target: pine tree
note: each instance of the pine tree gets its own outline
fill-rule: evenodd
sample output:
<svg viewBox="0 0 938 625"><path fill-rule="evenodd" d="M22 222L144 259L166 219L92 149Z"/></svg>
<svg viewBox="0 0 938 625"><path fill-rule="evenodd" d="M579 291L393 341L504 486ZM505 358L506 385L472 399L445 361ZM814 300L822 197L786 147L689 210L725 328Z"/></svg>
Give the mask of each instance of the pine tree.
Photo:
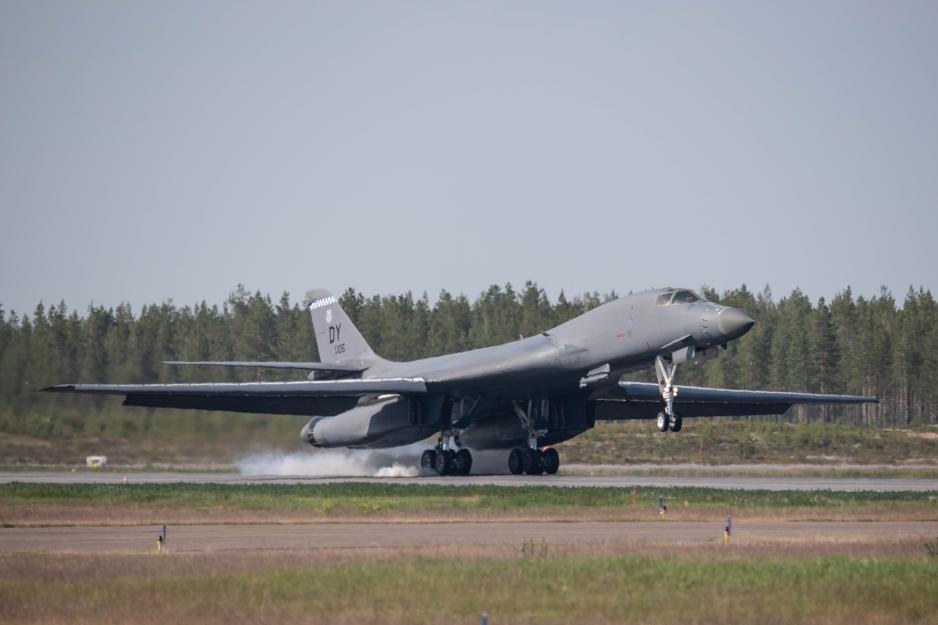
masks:
<svg viewBox="0 0 938 625"><path fill-rule="evenodd" d="M545 292L535 282L527 281L521 297L520 324L519 332L523 337L532 336L549 329L553 317L550 304Z"/></svg>
<svg viewBox="0 0 938 625"><path fill-rule="evenodd" d="M819 300L817 307L812 311L809 340L813 363L814 384L812 390L822 393L836 393L841 392L840 371L840 354L837 342L831 312L823 297ZM822 419L830 422L832 414L832 407L824 405L816 408Z"/></svg>
<svg viewBox="0 0 938 625"><path fill-rule="evenodd" d="M428 338L429 346L428 355L439 355L469 349L469 340L468 335L469 331L471 312L466 296L453 297L448 291L444 290L440 295L433 309L428 332Z"/></svg>

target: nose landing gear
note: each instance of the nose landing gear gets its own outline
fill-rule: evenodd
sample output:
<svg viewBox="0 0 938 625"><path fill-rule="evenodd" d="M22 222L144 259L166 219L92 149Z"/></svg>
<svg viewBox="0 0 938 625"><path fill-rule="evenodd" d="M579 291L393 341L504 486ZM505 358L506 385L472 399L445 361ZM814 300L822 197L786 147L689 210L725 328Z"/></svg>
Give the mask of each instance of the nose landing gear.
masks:
<svg viewBox="0 0 938 625"><path fill-rule="evenodd" d="M682 418L680 414L675 413L670 417L669 422L669 427L672 432L679 432L682 427Z"/></svg>
<svg viewBox="0 0 938 625"><path fill-rule="evenodd" d="M680 414L674 414L669 416L663 412L659 412L657 416L657 427L660 432L665 432L669 430L675 432L679 432L682 427L682 418Z"/></svg>
<svg viewBox="0 0 938 625"><path fill-rule="evenodd" d="M655 361L655 368L662 399L665 405L663 412L659 412L657 416L657 427L660 432L672 431L679 432L682 427L682 417L674 411L674 398L678 394L678 390L673 381L678 363L668 363L659 355Z"/></svg>

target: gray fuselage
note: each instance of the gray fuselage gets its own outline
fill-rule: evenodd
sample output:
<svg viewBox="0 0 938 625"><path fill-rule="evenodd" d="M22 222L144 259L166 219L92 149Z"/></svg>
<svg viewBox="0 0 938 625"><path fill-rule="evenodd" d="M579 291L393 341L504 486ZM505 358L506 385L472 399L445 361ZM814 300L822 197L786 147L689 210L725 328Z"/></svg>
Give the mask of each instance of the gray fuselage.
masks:
<svg viewBox="0 0 938 625"><path fill-rule="evenodd" d="M744 312L700 299L689 303L658 303L662 295L676 290L664 289L628 295L602 305L543 333L501 345L407 362L379 361L363 373L363 377L419 377L425 379L430 390L459 397L481 393L520 399L551 397L582 393L580 381L588 371L609 364L608 376L590 387L590 392L614 385L622 373L652 365L656 356L690 345L701 350L725 343L746 331L753 321Z"/></svg>

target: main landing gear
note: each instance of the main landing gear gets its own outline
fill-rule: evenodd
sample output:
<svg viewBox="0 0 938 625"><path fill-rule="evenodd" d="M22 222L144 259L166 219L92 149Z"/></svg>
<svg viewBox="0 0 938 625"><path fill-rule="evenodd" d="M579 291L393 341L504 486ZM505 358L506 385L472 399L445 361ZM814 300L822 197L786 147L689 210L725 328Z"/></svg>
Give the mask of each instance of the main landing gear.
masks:
<svg viewBox="0 0 938 625"><path fill-rule="evenodd" d="M558 452L552 448L539 449L538 440L544 438L548 432L544 429L535 429L533 420L529 416L536 407L529 400L526 410L516 402L513 407L527 438L527 446L512 449L508 455L508 466L510 473L516 475L525 474L530 475L555 474L559 471L560 461ZM467 448L454 449L459 446L458 431L450 426L443 430L435 448L425 450L421 457L421 468L427 472L433 471L440 475L469 475L474 459Z"/></svg>
<svg viewBox="0 0 938 625"><path fill-rule="evenodd" d="M508 463L510 472L515 475L540 475L544 474L553 475L559 471L560 459L556 449L548 448L541 450L534 448L515 448L508 454ZM433 471L440 475L468 475L471 470L473 459L470 451L464 448L457 451L450 449L434 448L425 450L421 457L421 468L427 471Z"/></svg>
<svg viewBox="0 0 938 625"><path fill-rule="evenodd" d="M472 457L469 449L461 449L457 451L450 449L439 448L429 449L424 451L421 457L421 468L428 470L432 470L436 472L440 475L468 475L471 469L472 463Z"/></svg>
<svg viewBox="0 0 938 625"><path fill-rule="evenodd" d="M559 453L553 447L542 450L534 448L516 448L511 451L508 458L509 470L513 475L528 474L526 475L556 474L560 465Z"/></svg>
<svg viewBox="0 0 938 625"><path fill-rule="evenodd" d="M536 430L530 415L531 403L529 403L527 412L516 403L513 408L528 436L528 447L512 449L508 458L509 471L515 475L525 474L529 475L556 474L560 465L559 453L554 449L550 448L538 450L538 438L547 434L546 430Z"/></svg>

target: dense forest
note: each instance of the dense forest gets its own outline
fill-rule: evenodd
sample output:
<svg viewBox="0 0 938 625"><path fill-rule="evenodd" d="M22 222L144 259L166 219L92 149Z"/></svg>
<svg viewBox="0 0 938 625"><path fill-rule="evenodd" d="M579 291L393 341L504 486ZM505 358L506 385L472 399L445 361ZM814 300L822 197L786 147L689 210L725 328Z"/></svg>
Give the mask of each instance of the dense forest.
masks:
<svg viewBox="0 0 938 625"><path fill-rule="evenodd" d="M0 307L0 431L49 436L82 431L88 419L104 430L102 415L119 421L129 412L140 416L144 409L125 409L116 398L60 396L37 392L44 386L66 382L152 382L269 379L291 375L263 370L164 366L163 360L318 360L309 315L285 293L277 300L239 287L222 306L203 304L179 307L171 302L143 306L137 315L127 303L114 308L92 306L81 314L61 303L20 315ZM849 287L829 301L812 302L799 289L776 301L768 288L756 293L745 286L719 294L705 287L700 293L712 300L747 310L757 321L755 328L712 362L679 370L679 383L745 388L877 395L881 404L841 408L794 409L781 418L796 421L843 421L883 427L935 423L938 394L938 308L930 291L910 288L901 304L885 288L874 298L854 297ZM443 291L434 303L425 295L366 296L350 288L340 297L343 306L375 350L386 358L404 360L491 345L543 331L617 296L592 293L569 298L562 292L552 303L538 284L529 281L519 292L510 285L492 286L473 300ZM631 376L636 379L652 379L652 369ZM152 422L152 411L146 411L144 429Z"/></svg>

